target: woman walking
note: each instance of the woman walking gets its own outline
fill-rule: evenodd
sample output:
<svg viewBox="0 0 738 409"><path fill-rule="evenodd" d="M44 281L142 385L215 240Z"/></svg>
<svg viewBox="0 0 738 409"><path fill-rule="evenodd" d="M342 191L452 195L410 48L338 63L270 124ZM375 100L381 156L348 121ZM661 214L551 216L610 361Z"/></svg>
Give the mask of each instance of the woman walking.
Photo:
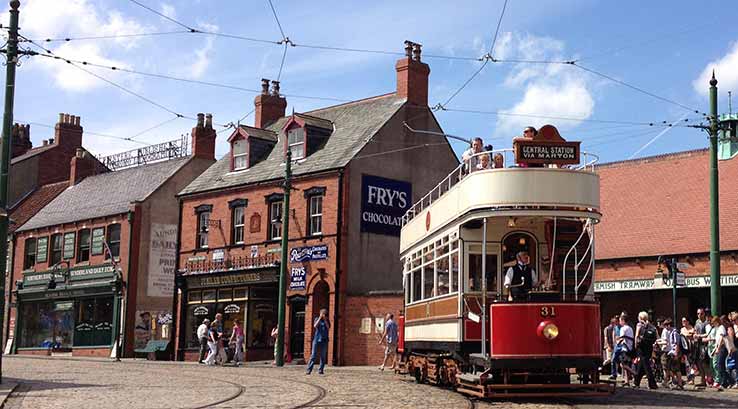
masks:
<svg viewBox="0 0 738 409"><path fill-rule="evenodd" d="M714 388L721 388L721 375L718 366L718 355L715 353L717 345L718 331L721 324L719 316L713 316L710 325L710 329L707 334L707 351L709 359L709 362L712 368L713 378L713 382L711 386Z"/></svg>
<svg viewBox="0 0 738 409"><path fill-rule="evenodd" d="M734 356L736 351L734 339L735 335L735 332L731 323L726 315L722 315L720 318L721 325L718 329L716 341L716 348L712 353L717 356L718 371L720 378L721 386L725 388L732 388L735 382L727 371L726 361L729 356Z"/></svg>
<svg viewBox="0 0 738 409"><path fill-rule="evenodd" d="M229 341L230 344L235 344L234 362L236 366L240 366L243 362L243 358L244 332L242 328L238 319L234 319L233 322L234 324L231 337Z"/></svg>
<svg viewBox="0 0 738 409"><path fill-rule="evenodd" d="M209 352L205 360L205 364L210 366L215 365L215 359L218 352L218 346L220 335L218 329L216 325L210 325L208 333L208 344Z"/></svg>

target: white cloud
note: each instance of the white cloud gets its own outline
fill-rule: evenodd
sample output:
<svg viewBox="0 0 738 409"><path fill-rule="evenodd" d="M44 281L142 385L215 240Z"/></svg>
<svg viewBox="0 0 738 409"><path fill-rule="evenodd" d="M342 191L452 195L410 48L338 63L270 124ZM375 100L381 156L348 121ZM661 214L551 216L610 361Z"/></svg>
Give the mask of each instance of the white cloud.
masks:
<svg viewBox="0 0 738 409"><path fill-rule="evenodd" d="M711 62L707 64L700 75L694 80L693 85L696 92L706 97L709 92L709 83L714 69L718 82L718 86L729 90L738 88L738 41L735 41L726 55L717 60Z"/></svg>
<svg viewBox="0 0 738 409"><path fill-rule="evenodd" d="M586 119L594 113L595 101L592 95L589 78L583 73L568 66L559 64L527 64L514 65L502 84L512 89L524 89L522 96L511 108L500 111L512 114L534 115L552 117L565 117ZM503 39L501 50L504 57L497 53L495 57L501 59L544 60L564 60L565 45L562 41L548 37L540 37L523 33L503 33L498 40ZM496 134L500 136L518 132L524 127L530 125L538 127L555 121L558 128L568 129L577 125L582 121L571 121L537 118L531 116L499 115L497 122Z"/></svg>
<svg viewBox="0 0 738 409"><path fill-rule="evenodd" d="M30 38L48 38L114 35L138 33L146 31L146 27L126 17L117 10L105 10L93 4L88 0L29 0L23 7L23 34ZM111 56L118 52L122 52L136 47L141 39L133 37L94 41L76 41L64 43L47 43L47 47L59 56L106 65L124 66L125 65ZM55 60L49 60L38 57L39 67L55 79L56 86L67 91L83 92L105 84L102 81L68 64Z"/></svg>
<svg viewBox="0 0 738 409"><path fill-rule="evenodd" d="M204 36L204 42L203 46L194 50L186 60L190 61L192 63L174 71L176 75L184 76L191 79L198 79L203 77L211 63L214 57L213 52L215 45L215 36ZM209 32L218 32L219 28L217 25L206 23L199 23L197 27Z"/></svg>
<svg viewBox="0 0 738 409"><path fill-rule="evenodd" d="M161 12L166 16L172 19L176 19L176 11L173 5L166 3L162 3L161 8Z"/></svg>

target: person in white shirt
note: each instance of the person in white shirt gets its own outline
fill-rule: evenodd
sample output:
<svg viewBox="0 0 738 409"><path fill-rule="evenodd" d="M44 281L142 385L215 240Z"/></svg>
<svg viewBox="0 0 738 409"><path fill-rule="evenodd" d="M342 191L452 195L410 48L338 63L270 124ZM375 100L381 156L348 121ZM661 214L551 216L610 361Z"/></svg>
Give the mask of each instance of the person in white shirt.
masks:
<svg viewBox="0 0 738 409"><path fill-rule="evenodd" d="M477 170L477 165L479 164L480 156L473 156L482 152L483 146L483 140L479 137L474 137L472 141L471 147L465 151L462 155L462 161L465 165L465 169L468 173Z"/></svg>
<svg viewBox="0 0 738 409"><path fill-rule="evenodd" d="M199 358L198 363L204 363L204 360L208 351L208 332L210 324L210 319L205 318L202 323L197 329L197 335L199 342L200 347L199 352Z"/></svg>
<svg viewBox="0 0 738 409"><path fill-rule="evenodd" d="M540 285L537 272L530 265L530 257L526 251L520 251L516 256L517 262L515 266L508 268L504 280L504 286L509 289L512 300L526 300L531 289Z"/></svg>

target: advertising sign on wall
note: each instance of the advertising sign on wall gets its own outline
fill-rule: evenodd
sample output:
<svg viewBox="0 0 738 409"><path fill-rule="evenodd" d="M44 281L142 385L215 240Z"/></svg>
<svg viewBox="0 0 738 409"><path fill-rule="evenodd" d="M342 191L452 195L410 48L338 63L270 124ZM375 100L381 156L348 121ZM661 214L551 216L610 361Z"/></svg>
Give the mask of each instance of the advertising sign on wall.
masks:
<svg viewBox="0 0 738 409"><path fill-rule="evenodd" d="M325 245L310 246L302 247L298 247L291 249L290 254L290 261L294 263L295 262L304 262L309 261L324 260L328 258L328 246L324 244Z"/></svg>
<svg viewBox="0 0 738 409"><path fill-rule="evenodd" d="M368 175L362 175L361 227L362 232L399 236L402 223L402 217L412 204L412 185L407 182Z"/></svg>
<svg viewBox="0 0 738 409"><path fill-rule="evenodd" d="M304 290L306 287L306 271L305 267L302 266L298 267L292 267L290 276L290 280L289 289L292 290Z"/></svg>
<svg viewBox="0 0 738 409"><path fill-rule="evenodd" d="M174 273L176 258L177 225L169 224L157 224L155 223L151 225L151 230L149 252L149 259L148 280L147 295L154 297L171 297L173 294L174 278Z"/></svg>

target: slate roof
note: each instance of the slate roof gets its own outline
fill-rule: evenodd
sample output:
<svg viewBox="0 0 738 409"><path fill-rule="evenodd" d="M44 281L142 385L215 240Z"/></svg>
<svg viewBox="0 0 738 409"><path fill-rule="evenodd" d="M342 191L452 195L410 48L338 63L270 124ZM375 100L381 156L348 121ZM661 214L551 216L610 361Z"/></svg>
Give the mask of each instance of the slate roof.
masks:
<svg viewBox="0 0 738 409"><path fill-rule="evenodd" d="M334 129L324 146L319 150L311 154L292 168L294 175L307 174L330 169L336 169L345 166L404 104L406 100L393 93L307 112L308 116L320 119L320 124L332 123ZM230 158L227 154L210 167L183 190L179 195L184 195L226 188L283 177L284 171L282 167L285 137L281 137L266 159L253 165L249 169L232 172L230 168ZM267 128L280 135L283 126L290 117L286 116L274 122Z"/></svg>
<svg viewBox="0 0 738 409"><path fill-rule="evenodd" d="M10 233L23 226L27 221L68 187L69 183L68 180L56 183L44 185L34 190L11 209L10 218L14 222L10 224Z"/></svg>
<svg viewBox="0 0 738 409"><path fill-rule="evenodd" d="M130 203L144 200L172 176L189 161L191 157L185 157L87 177L77 184L66 189L28 221L18 231L31 230L44 227L128 212Z"/></svg>
<svg viewBox="0 0 738 409"><path fill-rule="evenodd" d="M277 135L274 131L243 125L238 126L247 133L250 137L254 137L259 139L263 139L269 141L276 142L278 138L277 139Z"/></svg>
<svg viewBox="0 0 738 409"><path fill-rule="evenodd" d="M295 113L295 117L301 119L306 125L329 130L332 130L333 126L332 122L329 120L314 116L301 113Z"/></svg>
<svg viewBox="0 0 738 409"><path fill-rule="evenodd" d="M707 148L601 165L596 169L600 176L601 209L603 213L602 221L595 229L597 248L596 258L600 260L684 254L708 253L710 245L709 186L709 157ZM736 197L736 181L738 177L738 159L719 161L720 243L722 251L738 250L738 201Z"/></svg>

